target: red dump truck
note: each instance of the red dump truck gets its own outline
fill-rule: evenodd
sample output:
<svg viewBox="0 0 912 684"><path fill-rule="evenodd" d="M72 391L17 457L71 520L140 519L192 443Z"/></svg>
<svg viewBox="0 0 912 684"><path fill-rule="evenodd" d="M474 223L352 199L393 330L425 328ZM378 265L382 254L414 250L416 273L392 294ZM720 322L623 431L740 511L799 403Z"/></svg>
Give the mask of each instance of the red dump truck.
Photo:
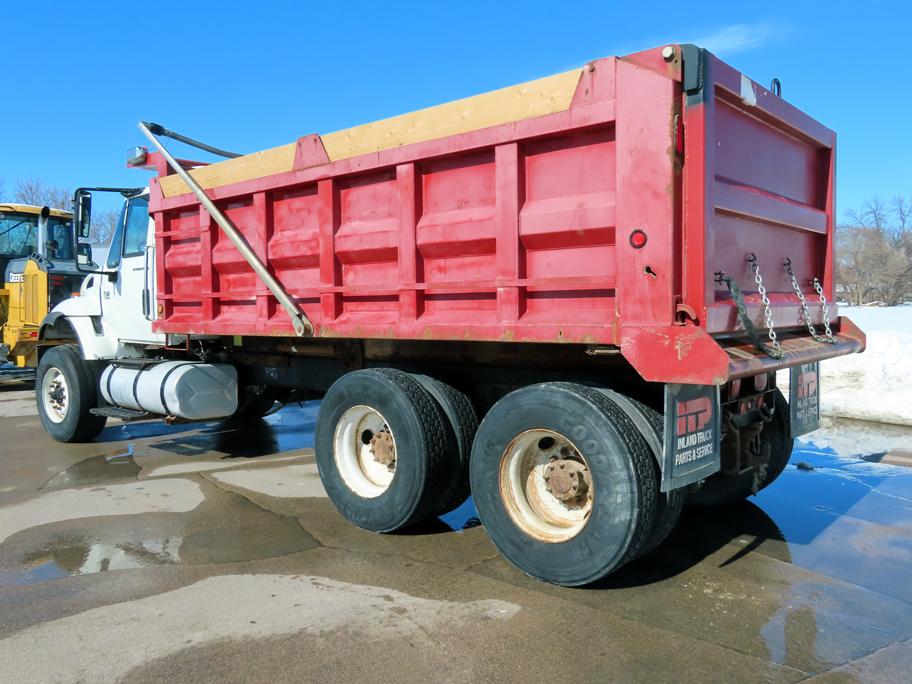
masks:
<svg viewBox="0 0 912 684"><path fill-rule="evenodd" d="M712 507L747 497L772 482L786 465L794 437L818 424L817 365L820 360L863 350L865 336L833 306L835 133L696 45L672 45L631 55L594 60L581 69L337 132L303 137L288 145L207 165L175 159L159 139L166 128L140 124L159 152L137 148L130 163L158 170L148 189L119 189L127 198L105 271L88 275L80 296L58 306L43 323L36 399L44 426L59 441L91 440L109 417L207 420L232 415L261 415L280 401L323 397L316 432L316 459L326 491L339 512L361 528L388 533L441 514L472 495L488 535L508 559L531 576L566 586L591 583L656 547L674 527L685 501ZM91 190L76 193L77 230L89 230ZM790 401L776 388L776 370L791 368Z"/></svg>

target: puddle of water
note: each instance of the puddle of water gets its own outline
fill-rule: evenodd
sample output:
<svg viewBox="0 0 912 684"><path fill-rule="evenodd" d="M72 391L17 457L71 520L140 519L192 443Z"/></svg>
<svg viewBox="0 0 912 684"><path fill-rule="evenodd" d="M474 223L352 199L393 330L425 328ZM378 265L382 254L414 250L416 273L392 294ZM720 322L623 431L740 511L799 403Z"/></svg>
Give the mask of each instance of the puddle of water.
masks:
<svg viewBox="0 0 912 684"><path fill-rule="evenodd" d="M73 488L96 484L103 484L137 479L141 469L133 460L134 451L133 444L128 444L125 449L120 449L108 454L103 453L77 463L56 475L42 486L41 490L52 490Z"/></svg>
<svg viewBox="0 0 912 684"><path fill-rule="evenodd" d="M0 587L37 583L59 579L67 576L70 574L53 560L49 560L29 567L10 570L0 570Z"/></svg>
<svg viewBox="0 0 912 684"><path fill-rule="evenodd" d="M101 434L96 437L94 441L99 443L122 441L130 439L138 439L175 434L196 430L212 423L181 423L170 425L161 420L144 420L133 422L109 422Z"/></svg>
<svg viewBox="0 0 912 684"><path fill-rule="evenodd" d="M775 483L757 497L756 502L769 512L776 513L776 519L790 540L807 544L840 516L849 516L876 524L904 528L912 532L912 470L906 467L869 462L859 458L845 458L831 448L819 448L808 442L797 442L787 469ZM798 469L797 463L808 463L814 470Z"/></svg>
<svg viewBox="0 0 912 684"><path fill-rule="evenodd" d="M299 404L288 405L278 412L264 419L271 428L275 437L279 451L283 451L304 448L314 448L314 431L321 401L306 401Z"/></svg>
<svg viewBox="0 0 912 684"><path fill-rule="evenodd" d="M790 463L776 482L751 500L774 521L787 545L790 563L903 600L912 600L912 587L905 581L912 563L912 468L867 461L863 456L888 450L903 440L902 434L912 435L912 431L849 421L838 421L796 442ZM807 463L814 470L798 469L798 463Z"/></svg>
<svg viewBox="0 0 912 684"><path fill-rule="evenodd" d="M216 451L230 458L254 458L296 449L312 448L314 444L314 432L320 401L309 401L299 405L289 405L276 413L261 419L228 419L220 422L203 424L199 432L152 444L151 448L187 457L201 456Z"/></svg>
<svg viewBox="0 0 912 684"><path fill-rule="evenodd" d="M176 563L180 560L179 552L182 542L182 536L167 538L115 543L103 542L88 543L73 541L57 541L45 548L30 554L23 558L24 567L12 570L0 570L0 587L49 581L69 576Z"/></svg>
<svg viewBox="0 0 912 684"><path fill-rule="evenodd" d="M459 532L468 529L479 526L480 522L473 498L471 496L459 506L453 510L439 517L439 520L452 530Z"/></svg>

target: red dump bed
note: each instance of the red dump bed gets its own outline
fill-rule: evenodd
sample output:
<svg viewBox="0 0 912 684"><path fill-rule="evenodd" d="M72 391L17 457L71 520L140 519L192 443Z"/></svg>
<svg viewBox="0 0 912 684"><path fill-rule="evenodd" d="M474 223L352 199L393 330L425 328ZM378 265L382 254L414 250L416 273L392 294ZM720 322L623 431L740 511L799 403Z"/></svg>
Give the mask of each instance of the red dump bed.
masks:
<svg viewBox="0 0 912 684"><path fill-rule="evenodd" d="M194 174L308 315L318 337L390 338L541 342L617 346L647 380L720 384L725 378L859 350L864 336L828 307L840 343L829 346L810 340L782 262L789 257L820 323L823 314L808 279L819 277L829 300L833 290L834 133L706 52L691 46L675 46L669 60L661 49L595 61L575 72L327 136L308 135L292 145L199 169ZM155 218L159 315L156 330L169 333L293 336L289 317L176 175L153 180L151 210ZM762 309L746 254L756 254L787 356L777 362L731 334L742 330L728 290L713 279L717 270L732 275L746 294L750 316L765 336ZM635 230L645 233L645 245L636 248Z"/></svg>

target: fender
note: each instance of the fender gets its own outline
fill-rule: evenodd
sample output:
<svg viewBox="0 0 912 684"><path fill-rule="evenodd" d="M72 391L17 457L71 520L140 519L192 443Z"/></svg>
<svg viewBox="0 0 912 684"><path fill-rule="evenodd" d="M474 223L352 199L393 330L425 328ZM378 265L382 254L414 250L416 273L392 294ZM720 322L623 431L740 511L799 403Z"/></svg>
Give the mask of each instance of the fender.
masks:
<svg viewBox="0 0 912 684"><path fill-rule="evenodd" d="M75 334L64 313L57 311L51 311L42 320L39 330L39 341L58 339L64 339L58 336L65 330L72 333L65 338L68 339L73 338Z"/></svg>
<svg viewBox="0 0 912 684"><path fill-rule="evenodd" d="M100 317L88 315L83 311L78 310L70 314L66 309L75 307L64 306L74 300L67 300L59 305L44 318L39 329L39 342L72 339L78 341L83 353L83 357L88 360L110 359L116 357L117 347L117 341L112 339L104 333Z"/></svg>

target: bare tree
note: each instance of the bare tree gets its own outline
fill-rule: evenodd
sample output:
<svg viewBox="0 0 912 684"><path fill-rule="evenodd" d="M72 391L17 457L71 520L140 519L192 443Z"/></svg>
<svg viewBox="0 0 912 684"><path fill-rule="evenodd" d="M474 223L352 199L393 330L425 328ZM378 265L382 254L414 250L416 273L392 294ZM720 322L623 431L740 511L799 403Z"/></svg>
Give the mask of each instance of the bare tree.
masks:
<svg viewBox="0 0 912 684"><path fill-rule="evenodd" d="M43 180L36 178L27 178L17 182L14 197L15 201L38 206L46 206L59 209L70 210L72 199L72 193L64 188L47 185Z"/></svg>
<svg viewBox="0 0 912 684"><path fill-rule="evenodd" d="M908 198L898 195L893 197L889 204L894 217L896 230L899 234L903 235L912 229L912 198Z"/></svg>
<svg viewBox="0 0 912 684"><path fill-rule="evenodd" d="M879 300L889 304L901 303L912 291L912 201L896 196L887 203L875 196L865 200L861 208L846 212L851 224L837 227L837 277L842 295L857 305Z"/></svg>
<svg viewBox="0 0 912 684"><path fill-rule="evenodd" d="M861 209L851 209L847 211L847 215L852 223L859 227L870 227L878 229L884 229L888 223L889 207L878 195L864 199Z"/></svg>
<svg viewBox="0 0 912 684"><path fill-rule="evenodd" d="M117 225L119 217L119 212L112 210L105 211L93 212L91 219L90 233L89 240L93 243L99 245L108 245Z"/></svg>

